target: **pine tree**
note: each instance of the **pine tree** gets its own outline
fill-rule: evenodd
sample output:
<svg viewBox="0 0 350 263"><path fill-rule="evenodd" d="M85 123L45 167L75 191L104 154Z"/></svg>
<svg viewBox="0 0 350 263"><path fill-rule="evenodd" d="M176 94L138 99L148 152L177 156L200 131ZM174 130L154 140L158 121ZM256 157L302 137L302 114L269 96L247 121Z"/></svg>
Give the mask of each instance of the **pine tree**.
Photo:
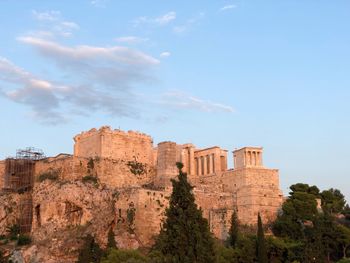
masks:
<svg viewBox="0 0 350 263"><path fill-rule="evenodd" d="M107 248L112 248L116 249L117 247L114 234L113 229L112 227L111 227L108 232L108 237Z"/></svg>
<svg viewBox="0 0 350 263"><path fill-rule="evenodd" d="M257 241L257 254L258 262L261 263L268 263L267 250L266 251L264 232L261 218L260 216L260 212L258 215L258 222Z"/></svg>
<svg viewBox="0 0 350 263"><path fill-rule="evenodd" d="M192 191L193 187L188 183L186 173L182 172L183 163L176 163L179 170L178 180L172 180L173 190L170 200L169 208L166 209L166 218L156 242L154 249L159 251L165 257L165 262L178 263L178 262L185 263L210 263L215 262L214 240L209 230L208 222L202 215L202 211L198 209Z"/></svg>
<svg viewBox="0 0 350 263"><path fill-rule="evenodd" d="M239 224L238 223L238 219L237 215L236 210L234 210L231 217L231 225L229 231L229 235L228 242L229 240L229 245L234 248L236 247L236 245L238 238L239 232L238 228Z"/></svg>
<svg viewBox="0 0 350 263"><path fill-rule="evenodd" d="M85 237L85 242L79 253L78 259L77 263L99 263L103 253L101 249L97 243L95 241L94 237L89 234Z"/></svg>

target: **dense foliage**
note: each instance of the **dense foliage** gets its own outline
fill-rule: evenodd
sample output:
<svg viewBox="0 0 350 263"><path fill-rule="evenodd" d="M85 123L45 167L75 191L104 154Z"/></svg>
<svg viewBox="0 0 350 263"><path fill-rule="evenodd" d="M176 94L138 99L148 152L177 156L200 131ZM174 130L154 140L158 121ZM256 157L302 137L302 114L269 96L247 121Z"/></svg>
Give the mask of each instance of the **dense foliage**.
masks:
<svg viewBox="0 0 350 263"><path fill-rule="evenodd" d="M173 190L169 207L166 211L166 219L153 249L147 254L134 250L124 250L116 248L113 231L109 230L107 250L102 258L102 252L91 236L88 236L80 253L78 262L129 263L199 263L203 262L214 263L258 263L262 262L283 263L335 262L340 263L350 263L350 209L340 191L336 189L331 189L320 192L316 186L310 186L306 184L295 184L290 187L291 191L288 198L284 203L280 213L273 224L264 229L262 223L262 219L259 214L257 220L258 224L256 229L240 224L235 210L232 214L231 225L226 242L215 241L209 231L208 222L203 218L201 210L197 208L192 190L192 186L188 183L186 174L181 171L182 165L178 163L179 173L177 180L173 180ZM17 233L16 226L8 232ZM263 235L266 229L270 234Z"/></svg>
<svg viewBox="0 0 350 263"><path fill-rule="evenodd" d="M267 253L266 249L264 232L261 217L259 213L258 216L258 222L257 241L257 258L259 263L268 263Z"/></svg>
<svg viewBox="0 0 350 263"><path fill-rule="evenodd" d="M115 239L115 235L114 234L112 226L109 230L108 235L107 248L112 249L116 249L117 247Z"/></svg>
<svg viewBox="0 0 350 263"><path fill-rule="evenodd" d="M89 234L89 235L86 236L84 240L84 244L79 253L78 259L77 263L96 263L100 262L101 258L102 258L103 252L99 246L95 241L94 237Z"/></svg>
<svg viewBox="0 0 350 263"><path fill-rule="evenodd" d="M202 216L202 212L195 203L195 199L192 191L192 187L187 180L187 174L182 172L182 164L178 163L179 174L177 180L172 180L173 190L170 200L169 208L166 209L166 219L163 225L155 245L154 249L162 254L164 258L164 262L173 262L190 263L194 262L203 263L211 263L215 261L214 240L210 232L207 220Z"/></svg>

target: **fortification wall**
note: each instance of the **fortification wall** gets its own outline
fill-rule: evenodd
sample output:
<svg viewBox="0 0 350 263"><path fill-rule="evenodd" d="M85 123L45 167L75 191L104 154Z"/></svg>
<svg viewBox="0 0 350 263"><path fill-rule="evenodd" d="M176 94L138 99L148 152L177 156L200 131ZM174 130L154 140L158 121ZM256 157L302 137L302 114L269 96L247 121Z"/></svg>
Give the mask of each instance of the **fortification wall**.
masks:
<svg viewBox="0 0 350 263"><path fill-rule="evenodd" d="M118 159L86 158L69 156L65 158L52 158L39 161L36 162L35 171L35 181L38 181L40 176L44 174L54 174L58 176L60 180L69 180L67 181L80 180L86 176L96 176L99 180L100 183L105 184L109 187L136 187L148 184L154 181L156 171L153 167L146 164L139 163L131 162L124 160ZM133 170L133 166L136 165L138 169Z"/></svg>
<svg viewBox="0 0 350 263"><path fill-rule="evenodd" d="M171 190L162 191L140 188L123 188L118 194L118 199L115 205L116 217L116 238L119 244L126 247L149 246L153 244L155 235L159 233L165 213L165 209L169 204L169 198L171 194ZM226 239L230 224L230 220L234 205L234 199L231 194L213 193L209 193L202 191L194 190L197 205L202 209L204 218L207 218L211 231L217 238ZM128 219L128 215L132 209L135 213L133 220ZM129 233L125 232L125 229L129 229ZM135 240L130 243L130 238Z"/></svg>
<svg viewBox="0 0 350 263"><path fill-rule="evenodd" d="M5 172L5 161L0 161L0 188L1 190L4 186Z"/></svg>
<svg viewBox="0 0 350 263"><path fill-rule="evenodd" d="M45 174L51 174L56 175L62 180L73 180L79 178L75 176L74 169L74 165L73 156L66 156L68 157L60 158L62 157L54 158L53 157L37 161L36 160L35 166L34 181L38 181L40 176L44 175Z"/></svg>
<svg viewBox="0 0 350 263"><path fill-rule="evenodd" d="M119 159L127 161L136 161L141 163L145 163L151 166L154 165L154 160L153 141L151 137L142 133L131 131L126 132L119 130L112 130L107 126L103 126L99 130L93 129L87 132L84 132L74 137L75 144L74 149L74 156L78 157L93 158L98 157L112 159Z"/></svg>
<svg viewBox="0 0 350 263"><path fill-rule="evenodd" d="M74 145L74 156L79 157L94 158L98 156L101 156L102 153L101 148L101 135L100 131L95 129L88 130L90 131L80 133L80 134L74 137L75 144Z"/></svg>
<svg viewBox="0 0 350 263"><path fill-rule="evenodd" d="M170 179L175 178L178 173L178 170L176 166L176 162L180 159L179 150L181 150L177 146L175 142L163 142L158 144L157 167L157 175L156 179L155 184L159 186L170 186L171 184Z"/></svg>
<svg viewBox="0 0 350 263"><path fill-rule="evenodd" d="M219 176L208 176L200 178L191 178L191 180L198 188L221 192L234 195L235 205L238 210L238 218L242 224L256 224L258 214L260 211L264 223L268 223L276 218L279 209L283 201L283 197L279 187L279 181L278 170L274 169L258 168L244 168L240 169L227 171Z"/></svg>

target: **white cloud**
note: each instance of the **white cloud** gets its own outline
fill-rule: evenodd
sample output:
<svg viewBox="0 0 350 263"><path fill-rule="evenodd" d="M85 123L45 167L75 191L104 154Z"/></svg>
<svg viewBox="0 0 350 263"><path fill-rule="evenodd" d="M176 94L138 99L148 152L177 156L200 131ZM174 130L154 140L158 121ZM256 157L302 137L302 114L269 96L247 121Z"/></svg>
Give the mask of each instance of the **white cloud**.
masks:
<svg viewBox="0 0 350 263"><path fill-rule="evenodd" d="M138 111L139 103L134 102L139 98L134 94L135 84L146 84L153 80L151 69L160 63L157 59L140 51L125 47L115 46L109 47L91 46L85 45L73 47L62 45L56 42L28 36L18 38L18 40L33 47L43 56L58 66L58 75L64 75L63 79L53 80L42 78L34 75L15 65L7 59L0 57L0 90L0 94L13 101L30 107L34 117L45 123L57 124L67 120L69 116L78 114L87 115L91 112L101 112L120 117L138 117Z"/></svg>
<svg viewBox="0 0 350 263"><path fill-rule="evenodd" d="M175 26L173 28L173 32L177 33L178 34L182 34L190 30L196 25L200 22L200 20L204 18L205 14L204 12L200 12L199 14L187 20L184 24Z"/></svg>
<svg viewBox="0 0 350 263"><path fill-rule="evenodd" d="M166 51L164 53L163 51L160 55L161 58L165 58L170 56L172 54L170 52Z"/></svg>
<svg viewBox="0 0 350 263"><path fill-rule="evenodd" d="M6 85L0 85L7 88L0 88L0 95L1 95L17 103L25 105L31 108L31 113L33 117L46 124L59 124L68 121L71 114L87 115L92 112L101 111L114 116L123 117L132 117L134 118L138 116L137 111L132 102L131 95L127 90L118 89L105 90L98 85L82 83L77 85L67 85L57 82L39 78L15 65L7 59L0 57L0 84L6 83Z"/></svg>
<svg viewBox="0 0 350 263"><path fill-rule="evenodd" d="M143 16L136 18L133 22L134 26L139 26L143 24L149 24L153 25L164 26L168 24L176 19L176 12L172 11L158 17L151 17Z"/></svg>
<svg viewBox="0 0 350 263"><path fill-rule="evenodd" d="M106 5L108 1L109 0L91 0L90 3L92 5L96 7L98 7L102 8L106 7Z"/></svg>
<svg viewBox="0 0 350 263"><path fill-rule="evenodd" d="M61 18L61 14L60 11L55 10L51 10L43 12L39 12L35 10L32 10L32 13L35 19L41 21L56 21L60 19Z"/></svg>
<svg viewBox="0 0 350 263"><path fill-rule="evenodd" d="M77 23L67 21L63 21L61 24L61 26L65 26L64 27L76 30L80 28L79 25L75 24Z"/></svg>
<svg viewBox="0 0 350 263"><path fill-rule="evenodd" d="M222 6L224 7L220 8L220 11L226 11L227 10L236 8L237 6L233 4L229 4L231 5Z"/></svg>
<svg viewBox="0 0 350 263"><path fill-rule="evenodd" d="M176 12L172 11L165 14L155 19L154 21L160 25L164 25L167 24L173 20L177 19L176 18Z"/></svg>
<svg viewBox="0 0 350 263"><path fill-rule="evenodd" d="M131 44L136 44L148 41L148 38L142 38L134 36L126 36L122 37L119 37L115 39L117 42Z"/></svg>
<svg viewBox="0 0 350 263"><path fill-rule="evenodd" d="M41 30L28 32L28 36L29 35L40 37L51 38L58 36L68 37L72 36L74 31L79 30L79 25L74 22L65 20L62 15L60 11L52 10L43 12L39 12L33 9L32 13L35 19L40 22L40 27L45 29Z"/></svg>
<svg viewBox="0 0 350 263"><path fill-rule="evenodd" d="M121 46L105 47L101 47L84 45L73 47L64 46L52 41L42 39L29 36L24 36L17 39L22 42L30 45L36 48L39 52L41 54L56 61L58 64L65 63L68 61L73 63L81 62L88 63L95 63L102 58L106 62L110 62L121 63L138 66L147 65L154 65L159 64L160 61L146 54L131 48Z"/></svg>
<svg viewBox="0 0 350 263"><path fill-rule="evenodd" d="M183 110L189 109L201 111L206 112L224 112L233 113L235 110L230 106L201 99L184 93L179 91L172 92L164 93L160 102L161 104L178 109L185 109Z"/></svg>

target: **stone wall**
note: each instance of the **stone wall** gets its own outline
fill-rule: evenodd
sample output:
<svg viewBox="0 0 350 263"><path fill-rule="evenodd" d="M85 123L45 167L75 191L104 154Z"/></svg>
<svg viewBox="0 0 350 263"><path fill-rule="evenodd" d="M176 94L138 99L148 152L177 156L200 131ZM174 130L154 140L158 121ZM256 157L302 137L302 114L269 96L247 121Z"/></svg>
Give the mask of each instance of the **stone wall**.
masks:
<svg viewBox="0 0 350 263"><path fill-rule="evenodd" d="M165 209L169 204L169 198L171 194L170 190L163 191L140 188L120 189L115 207L117 221L116 232L116 238L121 247L126 247L151 246L154 241L154 237L159 233L165 213ZM194 193L198 207L202 209L204 218L207 218L211 231L218 239L226 239L230 224L230 220L234 207L234 198L232 194L218 193L210 193L194 189ZM128 217L128 213L133 210L135 213L132 223Z"/></svg>
<svg viewBox="0 0 350 263"><path fill-rule="evenodd" d="M219 176L213 176L203 177L201 181L193 180L194 184L207 189L211 187L217 191L232 193L235 197L236 202L235 205L238 210L238 218L242 224L255 225L257 220L257 215L260 211L263 221L267 223L275 219L283 201L283 195L279 188L279 181L278 170L274 169L258 168L241 168L243 169L231 170L226 172Z"/></svg>
<svg viewBox="0 0 350 263"><path fill-rule="evenodd" d="M155 177L155 171L154 167L141 163L136 163L133 161L129 161L120 159L92 158L75 157L71 156L66 156L64 157L50 158L42 160L36 162L35 171L35 181L38 182L41 175L49 173L54 173L58 175L60 181L67 181L80 180L87 176L93 176L98 178L99 183L104 184L111 188L116 187L138 187L153 182ZM136 165L138 169L132 169Z"/></svg>
<svg viewBox="0 0 350 263"><path fill-rule="evenodd" d="M5 161L0 161L0 190L4 187L5 173Z"/></svg>
<svg viewBox="0 0 350 263"><path fill-rule="evenodd" d="M179 159L179 149L176 144L175 142L163 142L158 144L157 173L155 184L159 186L170 186L171 184L170 179L175 178L178 173L178 170L176 166L176 163Z"/></svg>
<svg viewBox="0 0 350 263"><path fill-rule="evenodd" d="M116 238L118 242L118 247L123 248L129 248L131 247L136 248L142 246L150 247L154 241L154 237L159 233L165 209L168 206L170 191L161 191L149 189L137 188L129 188L127 189L120 189L117 200L115 204L116 218Z"/></svg>
<svg viewBox="0 0 350 263"><path fill-rule="evenodd" d="M112 159L119 159L129 161L133 160L150 165L150 166L154 165L153 146L153 141L151 137L142 133L131 131L126 132L119 130L112 130L107 126L103 126L99 130L93 129L87 132L84 132L74 137L75 144L74 147L74 156L78 157L93 158L98 157Z"/></svg>
<svg viewBox="0 0 350 263"><path fill-rule="evenodd" d="M45 173L53 173L58 175L61 180L73 180L78 178L78 177L74 171L74 161L73 156L69 155L60 155L56 157L47 158L42 160L36 161L35 167L34 180L36 183L39 179L39 177Z"/></svg>

